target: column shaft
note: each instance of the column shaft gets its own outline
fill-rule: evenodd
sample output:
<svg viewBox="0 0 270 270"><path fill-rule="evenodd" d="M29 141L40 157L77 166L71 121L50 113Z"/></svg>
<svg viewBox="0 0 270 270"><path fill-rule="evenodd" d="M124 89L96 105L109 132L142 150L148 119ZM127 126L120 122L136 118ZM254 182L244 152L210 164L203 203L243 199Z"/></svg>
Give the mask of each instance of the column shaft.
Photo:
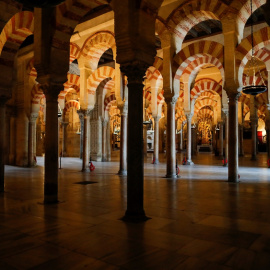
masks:
<svg viewBox="0 0 270 270"><path fill-rule="evenodd" d="M52 88L48 87L44 92L46 97L46 116L45 139L45 169L44 192L44 203L58 203L58 102L57 100L59 91L56 91L53 86Z"/></svg>
<svg viewBox="0 0 270 270"><path fill-rule="evenodd" d="M187 160L186 165L192 165L194 164L192 160L191 152L192 140L191 125L191 121L192 115L187 115L187 143L186 150L187 158L186 156Z"/></svg>
<svg viewBox="0 0 270 270"><path fill-rule="evenodd" d="M153 164L158 164L159 162L159 123L160 117L155 117L154 119L155 123L154 134L154 157Z"/></svg>
<svg viewBox="0 0 270 270"><path fill-rule="evenodd" d="M251 122L252 136L252 153L251 160L255 161L256 159L257 161L257 118L255 117L253 118L251 118Z"/></svg>
<svg viewBox="0 0 270 270"><path fill-rule="evenodd" d="M109 162L111 159L111 134L110 123L110 119L108 120L107 129L107 158Z"/></svg>
<svg viewBox="0 0 270 270"><path fill-rule="evenodd" d="M176 172L176 163L175 142L175 102L171 100L170 99L167 103L167 120L166 141L166 150L167 166L167 170L166 177L169 178L175 178L177 177Z"/></svg>
<svg viewBox="0 0 270 270"><path fill-rule="evenodd" d="M121 175L127 175L127 115L126 113L122 113L121 115L121 119L120 142L120 166L118 174Z"/></svg>
<svg viewBox="0 0 270 270"><path fill-rule="evenodd" d="M66 122L62 122L62 156L65 157L67 153L66 147L67 135L67 129L68 123Z"/></svg>
<svg viewBox="0 0 270 270"><path fill-rule="evenodd" d="M219 135L219 158L222 159L223 159L223 153L224 155L223 150L223 145L224 147L223 143L224 145L223 136L223 122L220 122L219 124L220 128Z"/></svg>
<svg viewBox="0 0 270 270"><path fill-rule="evenodd" d="M234 94L233 94L229 96L229 128L230 126L229 133L229 146L228 153L229 154L228 161L228 181L231 182L238 182L238 95Z"/></svg>
<svg viewBox="0 0 270 270"><path fill-rule="evenodd" d="M228 114L229 113L225 113L225 159L229 160L228 159L228 138L229 130L228 132L229 127Z"/></svg>
<svg viewBox="0 0 270 270"><path fill-rule="evenodd" d="M107 161L107 122L105 119L102 123L102 161Z"/></svg>
<svg viewBox="0 0 270 270"><path fill-rule="evenodd" d="M36 155L36 120L38 116L39 115L32 116L34 115L31 115L29 123L29 141L28 145L29 147L28 154L28 158L29 166L31 167L36 165L35 159Z"/></svg>

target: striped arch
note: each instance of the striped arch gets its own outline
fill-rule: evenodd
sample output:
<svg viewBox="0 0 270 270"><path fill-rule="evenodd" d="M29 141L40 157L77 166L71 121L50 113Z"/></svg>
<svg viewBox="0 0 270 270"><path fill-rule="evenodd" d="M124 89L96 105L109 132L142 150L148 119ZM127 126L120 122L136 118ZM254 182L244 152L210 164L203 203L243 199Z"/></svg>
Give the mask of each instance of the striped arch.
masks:
<svg viewBox="0 0 270 270"><path fill-rule="evenodd" d="M240 43L242 39L243 38L245 25L247 21L251 15L250 2L250 0L245 0L243 4L243 1L233 1L235 2L239 2L239 4L241 7L238 13L236 18L236 22L238 33L238 42ZM252 9L254 13L259 7L260 7L266 3L266 0L252 0Z"/></svg>
<svg viewBox="0 0 270 270"><path fill-rule="evenodd" d="M78 110L80 109L80 105L79 101L73 100L68 100L70 101L66 102L64 110L64 113L69 112L67 111L71 108L76 108L74 109Z"/></svg>
<svg viewBox="0 0 270 270"><path fill-rule="evenodd" d="M157 99L157 104L160 105L164 104L165 100L163 95L164 91L162 91L162 92L158 94Z"/></svg>
<svg viewBox="0 0 270 270"><path fill-rule="evenodd" d="M244 71L244 69L248 61L251 57L252 51L251 37L249 35L247 38L243 39L241 43L238 46L236 50L236 65L238 69L238 80L241 85L242 83L242 79ZM270 44L270 27L265 27L254 33L254 46L255 52L257 52L264 47L265 47Z"/></svg>
<svg viewBox="0 0 270 270"><path fill-rule="evenodd" d="M32 77L35 78L37 77L37 72L34 66L34 58L32 58L29 62L27 66L27 74Z"/></svg>
<svg viewBox="0 0 270 270"><path fill-rule="evenodd" d="M157 88L162 87L163 82L163 78L159 70L152 66L151 66L147 69L146 74L147 81L148 79L152 88L157 87Z"/></svg>
<svg viewBox="0 0 270 270"><path fill-rule="evenodd" d="M104 103L104 111L109 111L111 106L108 105L110 104L114 101L116 101L116 98L114 93L109 96L105 98Z"/></svg>
<svg viewBox="0 0 270 270"><path fill-rule="evenodd" d="M243 76L243 85L252 85L254 81L255 85L263 85L265 84L264 80L260 77L254 76Z"/></svg>
<svg viewBox="0 0 270 270"><path fill-rule="evenodd" d="M70 63L71 63L76 59L79 57L80 49L80 47L76 44L71 42L70 45Z"/></svg>
<svg viewBox="0 0 270 270"><path fill-rule="evenodd" d="M191 100L195 99L203 93L208 91L211 90L215 92L221 97L222 95L222 86L214 80L208 79L204 79L197 81L194 87L191 91L190 98Z"/></svg>
<svg viewBox="0 0 270 270"><path fill-rule="evenodd" d="M159 57L158 58L156 55L155 60L153 64L153 67L156 69L162 74L163 68L163 59Z"/></svg>
<svg viewBox="0 0 270 270"><path fill-rule="evenodd" d="M199 97L202 98L216 99L217 96L211 91L206 91L202 93L201 93Z"/></svg>
<svg viewBox="0 0 270 270"><path fill-rule="evenodd" d="M106 79L101 82L100 85L103 88L105 95L109 93L113 93L115 89L113 88L115 88L115 84L114 80L112 80L109 78L108 77L106 81Z"/></svg>
<svg viewBox="0 0 270 270"><path fill-rule="evenodd" d="M214 108L217 107L217 102L214 100L208 99L205 99L201 100L197 100L194 107L194 113L197 114L199 110L202 110L200 109L206 106L210 106Z"/></svg>
<svg viewBox="0 0 270 270"><path fill-rule="evenodd" d="M57 97L60 99L64 99L69 89L72 88L78 93L79 93L80 89L80 76L73 74L68 73L67 77L67 81L68 82L64 83L64 90L60 92L59 96Z"/></svg>
<svg viewBox="0 0 270 270"><path fill-rule="evenodd" d="M31 91L31 103L34 104L38 104L40 103L40 99L44 96L44 94L40 87L40 84L36 83L33 87Z"/></svg>
<svg viewBox="0 0 270 270"><path fill-rule="evenodd" d="M206 107L207 108L201 108L198 113L197 116L197 118L200 118L205 117L211 119L213 118L214 114L214 112L210 109Z"/></svg>
<svg viewBox="0 0 270 270"><path fill-rule="evenodd" d="M97 69L98 63L101 57L105 51L111 48L114 50L115 46L115 39L113 33L112 33L108 31L102 31L104 32L100 32L96 33L87 39L83 45L79 58L83 58L84 63L90 67L93 70Z"/></svg>
<svg viewBox="0 0 270 270"><path fill-rule="evenodd" d="M269 61L270 59L270 51L266 48L261 48L260 50L256 51L254 55L263 62L265 63Z"/></svg>
<svg viewBox="0 0 270 270"><path fill-rule="evenodd" d="M220 20L228 7L223 2L219 0L214 0L210 1L206 0L198 1L193 1L187 1L182 4L172 12L168 18L166 23L168 28L174 33L174 37L176 48L176 52L179 52L181 49L182 43L186 35L191 28L199 23L203 21L212 19L215 20Z"/></svg>
<svg viewBox="0 0 270 270"><path fill-rule="evenodd" d="M145 99L150 102L149 103L151 102L151 87L147 87L149 88L143 90L143 99Z"/></svg>
<svg viewBox="0 0 270 270"><path fill-rule="evenodd" d="M110 78L113 80L114 80L115 76L115 72L114 68L108 66L105 66L98 68L95 72L91 74L87 80L87 84L88 94L90 95L94 95L99 84L105 79Z"/></svg>
<svg viewBox="0 0 270 270"><path fill-rule="evenodd" d="M3 29L0 35L0 65L5 72L2 74L0 74L1 79L6 85L10 85L12 82L12 76L15 56L20 46L26 38L29 35L33 34L34 22L33 17L33 13L28 11L24 11L14 15L8 22Z"/></svg>
<svg viewBox="0 0 270 270"><path fill-rule="evenodd" d="M257 111L258 117L259 117L263 119L264 121L265 115L267 110L267 106L264 104L260 105L258 108L258 113ZM264 117L262 117L263 115Z"/></svg>
<svg viewBox="0 0 270 270"><path fill-rule="evenodd" d="M173 64L173 72L174 74L177 79L177 75L181 76L183 72L189 64L199 57L206 56L210 57L215 58L219 61L222 66L223 62L223 45L219 43L212 41L207 41L203 40L189 45L184 48L174 57ZM215 61L210 59L209 58L208 63L211 61Z"/></svg>
<svg viewBox="0 0 270 270"><path fill-rule="evenodd" d="M259 104L268 104L268 95L267 91L265 92L260 94L256 96L257 102Z"/></svg>

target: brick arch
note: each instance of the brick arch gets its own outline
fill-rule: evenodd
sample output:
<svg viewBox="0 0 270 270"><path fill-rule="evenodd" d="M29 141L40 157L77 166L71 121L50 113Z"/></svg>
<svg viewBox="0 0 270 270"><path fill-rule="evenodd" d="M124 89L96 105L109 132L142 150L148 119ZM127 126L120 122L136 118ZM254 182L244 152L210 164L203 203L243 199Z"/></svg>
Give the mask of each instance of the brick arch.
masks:
<svg viewBox="0 0 270 270"><path fill-rule="evenodd" d="M194 107L194 113L197 114L199 110L200 110L204 107L207 106L212 106L213 108L217 107L217 102L214 100L208 99L204 99L202 100L197 100Z"/></svg>
<svg viewBox="0 0 270 270"><path fill-rule="evenodd" d="M249 85L253 84L254 81L255 85L264 85L266 82L259 76L243 76L243 80L242 81L243 85Z"/></svg>
<svg viewBox="0 0 270 270"><path fill-rule="evenodd" d="M103 53L110 48L114 48L115 46L115 40L114 35L112 32L106 31L101 31L103 32L98 32L88 38L84 43L82 47L81 52L79 56L80 60L82 58L84 59L84 63L90 67L94 70L98 67L98 63Z"/></svg>
<svg viewBox="0 0 270 270"><path fill-rule="evenodd" d="M79 93L80 89L80 76L73 74L68 73L67 77L67 81L68 82L64 83L64 90L60 92L59 96L57 97L60 99L64 99L69 89L72 88L78 93Z"/></svg>
<svg viewBox="0 0 270 270"><path fill-rule="evenodd" d="M266 104L270 103L268 101L268 95L267 91L265 92L260 94L256 96L256 97L258 104Z"/></svg>
<svg viewBox="0 0 270 270"><path fill-rule="evenodd" d="M73 100L68 100L70 101L66 102L64 110L64 114L65 113L71 108L76 108L74 109L78 110L80 109L80 105L79 101Z"/></svg>
<svg viewBox="0 0 270 270"><path fill-rule="evenodd" d="M148 79L151 85L151 87L159 87L161 86L163 82L163 78L160 71L153 66L151 66L147 69L146 74L147 81Z"/></svg>
<svg viewBox="0 0 270 270"><path fill-rule="evenodd" d="M11 79L12 77L15 56L20 46L23 42L29 35L33 34L34 26L34 22L33 13L28 11L24 11L14 15L7 23L3 29L0 35L0 64L5 72L2 76L3 83L5 83L8 85L12 83Z"/></svg>
<svg viewBox="0 0 270 270"><path fill-rule="evenodd" d="M170 29L174 34L174 38L176 42L176 52L180 51L183 41L187 33L192 27L201 22L209 19L220 20L226 11L227 7L222 1L218 0L209 1L207 0L198 1L194 0L192 1L186 1L179 6L169 15L167 19L164 23L168 29ZM158 27L159 31L158 34L162 34L162 31L166 28L164 27Z"/></svg>
<svg viewBox="0 0 270 270"><path fill-rule="evenodd" d="M242 83L242 77L244 72L244 68L249 60L250 60L252 52L251 35L249 35L249 36L242 40L242 42L237 46L236 51L236 64L238 71L238 80L241 85ZM270 44L270 27L265 27L254 33L254 48L255 52L257 52L264 47Z"/></svg>
<svg viewBox="0 0 270 270"><path fill-rule="evenodd" d="M153 67L155 67L162 75L163 67L163 59L159 57L155 56L155 61L154 59Z"/></svg>
<svg viewBox="0 0 270 270"><path fill-rule="evenodd" d="M40 84L36 83L33 87L31 91L31 103L34 104L38 104L40 103L40 99L44 96L44 94L41 88L40 89Z"/></svg>
<svg viewBox="0 0 270 270"><path fill-rule="evenodd" d="M79 57L80 51L81 50L79 46L76 44L71 42L70 45L70 63L71 63L76 59Z"/></svg>
<svg viewBox="0 0 270 270"><path fill-rule="evenodd" d="M202 108L198 111L197 116L197 118L205 117L211 119L213 118L214 114L214 112L208 108Z"/></svg>
<svg viewBox="0 0 270 270"><path fill-rule="evenodd" d="M87 84L88 94L90 95L94 95L99 84L105 79L110 78L113 80L114 80L115 76L115 72L114 68L108 66L104 66L99 68L92 73L87 80Z"/></svg>
<svg viewBox="0 0 270 270"><path fill-rule="evenodd" d="M211 91L206 91L202 93L201 93L199 97L212 99L216 99L216 95Z"/></svg>
<svg viewBox="0 0 270 270"><path fill-rule="evenodd" d="M234 1L237 2L241 2L241 7L236 17L236 22L238 34L238 41L240 42L243 37L245 25L247 21L251 15L250 2L250 0L247 0L243 1ZM266 3L266 0L252 0L252 9L254 13L259 7L260 7Z"/></svg>
<svg viewBox="0 0 270 270"><path fill-rule="evenodd" d="M111 106L108 105L110 104L114 101L116 101L116 98L114 93L104 99L104 111L109 111Z"/></svg>
<svg viewBox="0 0 270 270"><path fill-rule="evenodd" d="M100 84L100 85L103 89L105 94L109 92L113 92L114 90L115 85L115 81L109 78L107 80L103 80Z"/></svg>
<svg viewBox="0 0 270 270"><path fill-rule="evenodd" d="M195 99L199 96L204 92L211 90L215 92L221 97L222 95L222 86L214 80L208 79L203 79L196 82L194 87L191 91L190 98L191 100Z"/></svg>
<svg viewBox="0 0 270 270"><path fill-rule="evenodd" d="M247 116L246 115L250 110L249 106L248 105L244 103L243 110L243 117Z"/></svg>
<svg viewBox="0 0 270 270"><path fill-rule="evenodd" d="M28 62L27 67L27 74L32 77L35 78L37 77L37 72L34 66L34 58L33 58Z"/></svg>

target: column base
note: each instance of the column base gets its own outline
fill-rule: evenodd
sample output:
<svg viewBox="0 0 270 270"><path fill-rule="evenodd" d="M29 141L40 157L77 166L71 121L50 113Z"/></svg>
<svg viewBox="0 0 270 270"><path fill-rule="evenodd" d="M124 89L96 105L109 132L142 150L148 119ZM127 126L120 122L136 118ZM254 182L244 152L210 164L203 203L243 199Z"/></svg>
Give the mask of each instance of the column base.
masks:
<svg viewBox="0 0 270 270"><path fill-rule="evenodd" d="M191 160L187 160L186 164L184 165L194 165L194 162Z"/></svg>
<svg viewBox="0 0 270 270"><path fill-rule="evenodd" d="M257 157L256 156L252 156L250 160L253 161L257 161Z"/></svg>
<svg viewBox="0 0 270 270"><path fill-rule="evenodd" d="M179 177L175 174L177 173L173 174L166 174L165 178L173 178L174 179Z"/></svg>
<svg viewBox="0 0 270 270"><path fill-rule="evenodd" d="M155 160L151 163L154 164L159 164L159 160Z"/></svg>
<svg viewBox="0 0 270 270"><path fill-rule="evenodd" d="M147 217L144 212L144 211L141 213L137 213L131 212L127 210L124 217L120 219L124 221L124 222L128 222L137 223L144 222L152 218Z"/></svg>
<svg viewBox="0 0 270 270"><path fill-rule="evenodd" d="M228 182L231 183L238 183L241 182L237 179L238 180L232 179L233 180L228 179Z"/></svg>
<svg viewBox="0 0 270 270"><path fill-rule="evenodd" d="M45 195L44 199L43 204L55 204L59 203L58 197L54 195Z"/></svg>
<svg viewBox="0 0 270 270"><path fill-rule="evenodd" d="M119 175L126 176L127 174L127 170L119 170L117 174Z"/></svg>
<svg viewBox="0 0 270 270"><path fill-rule="evenodd" d="M221 160L225 159L224 158L223 155L219 155L218 159Z"/></svg>

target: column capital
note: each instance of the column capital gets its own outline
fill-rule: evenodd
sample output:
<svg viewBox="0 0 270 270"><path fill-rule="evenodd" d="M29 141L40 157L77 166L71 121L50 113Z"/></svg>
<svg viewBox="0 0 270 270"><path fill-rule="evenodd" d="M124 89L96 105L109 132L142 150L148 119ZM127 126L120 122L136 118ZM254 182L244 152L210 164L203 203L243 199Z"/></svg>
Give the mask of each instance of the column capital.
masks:
<svg viewBox="0 0 270 270"><path fill-rule="evenodd" d="M120 70L128 77L128 84L140 84L143 82L146 71L148 69L149 65L143 62L139 61L134 61L134 62L123 65L120 66Z"/></svg>
<svg viewBox="0 0 270 270"><path fill-rule="evenodd" d="M58 96L60 93L64 88L63 83L43 83L45 84L41 84L40 88L41 88L46 98L46 101L50 101L57 102L58 100Z"/></svg>
<svg viewBox="0 0 270 270"><path fill-rule="evenodd" d="M81 110L77 110L77 112L79 115L80 120L85 118L89 116L90 116L90 114L91 110L87 109L79 109Z"/></svg>
<svg viewBox="0 0 270 270"><path fill-rule="evenodd" d="M30 122L36 122L36 121L38 117L38 113L31 113L29 119Z"/></svg>
<svg viewBox="0 0 270 270"><path fill-rule="evenodd" d="M177 101L177 97L176 97L171 89L172 88L166 88L168 89L164 89L164 93L163 95L166 103L171 103L175 104Z"/></svg>
<svg viewBox="0 0 270 270"><path fill-rule="evenodd" d="M228 108L225 109L224 107L222 110L225 116L228 117L229 112Z"/></svg>
<svg viewBox="0 0 270 270"><path fill-rule="evenodd" d="M233 101L235 101L233 102L238 101L239 97L241 96L241 92L229 92L227 93L229 101L229 102Z"/></svg>
<svg viewBox="0 0 270 270"><path fill-rule="evenodd" d="M190 121L192 119L193 115L190 111L189 113L185 113L185 115L188 121Z"/></svg>

